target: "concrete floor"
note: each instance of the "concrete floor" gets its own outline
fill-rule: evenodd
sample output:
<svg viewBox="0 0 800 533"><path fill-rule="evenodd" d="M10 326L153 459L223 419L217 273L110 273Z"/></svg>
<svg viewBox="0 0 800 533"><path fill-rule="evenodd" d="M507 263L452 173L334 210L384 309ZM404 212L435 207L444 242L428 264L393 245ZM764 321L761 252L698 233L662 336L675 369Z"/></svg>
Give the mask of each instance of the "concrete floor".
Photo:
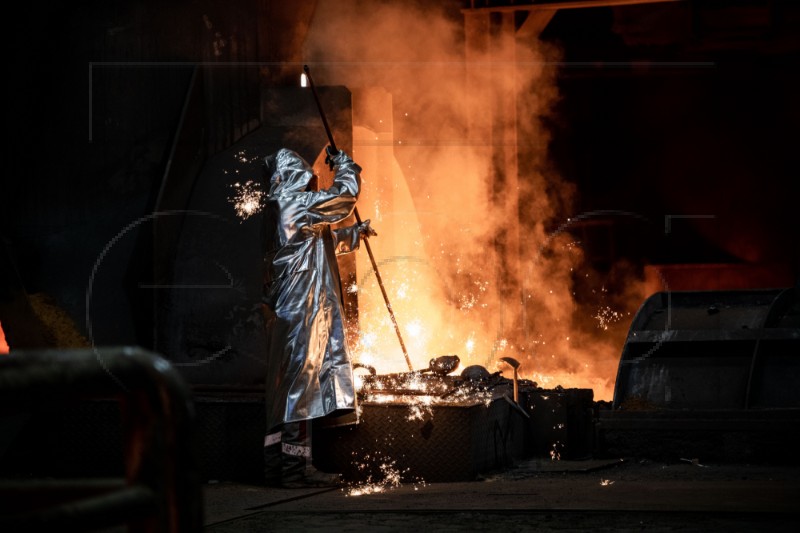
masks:
<svg viewBox="0 0 800 533"><path fill-rule="evenodd" d="M672 464L629 460L552 461L538 459L525 462L505 472L464 483L409 484L366 495L355 496L352 491L359 488L286 490L232 483L214 483L205 486L205 530L210 532L311 531L315 530L372 532L401 531L592 531L800 531L800 466L728 465L709 465L678 459Z"/></svg>

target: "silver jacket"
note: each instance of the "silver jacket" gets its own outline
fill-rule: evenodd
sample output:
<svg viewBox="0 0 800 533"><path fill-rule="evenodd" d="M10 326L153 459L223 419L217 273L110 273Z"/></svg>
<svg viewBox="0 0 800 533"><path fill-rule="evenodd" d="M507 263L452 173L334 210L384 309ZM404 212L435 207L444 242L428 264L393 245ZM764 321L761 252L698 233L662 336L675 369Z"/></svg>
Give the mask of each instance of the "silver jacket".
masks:
<svg viewBox="0 0 800 533"><path fill-rule="evenodd" d="M353 212L360 190L360 167L342 151L332 158L336 170L333 185L324 191L306 191L313 174L310 167L299 155L286 148L265 159L270 185L265 215L266 271L263 300L277 316L272 326L268 348L266 393L268 430L282 423L322 417L336 412L337 416L355 409L353 373L345 338L341 297L341 283L335 255L356 250L359 245L360 227L356 225L331 231L330 225L345 219Z"/></svg>

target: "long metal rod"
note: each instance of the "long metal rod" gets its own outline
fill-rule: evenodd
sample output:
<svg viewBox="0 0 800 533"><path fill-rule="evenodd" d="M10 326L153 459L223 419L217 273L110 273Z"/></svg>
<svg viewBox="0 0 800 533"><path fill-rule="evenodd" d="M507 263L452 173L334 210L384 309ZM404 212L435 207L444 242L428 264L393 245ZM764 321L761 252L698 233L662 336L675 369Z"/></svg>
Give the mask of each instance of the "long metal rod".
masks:
<svg viewBox="0 0 800 533"><path fill-rule="evenodd" d="M364 244L370 260L374 274L377 280L391 320L395 330L398 340L409 370L413 372L414 370L392 307L381 276L368 239L364 239ZM333 151L338 152L333 136L313 82L308 65L304 65L304 72L308 80L308 84L311 89L331 147ZM354 213L357 223L362 224L362 222L356 206Z"/></svg>

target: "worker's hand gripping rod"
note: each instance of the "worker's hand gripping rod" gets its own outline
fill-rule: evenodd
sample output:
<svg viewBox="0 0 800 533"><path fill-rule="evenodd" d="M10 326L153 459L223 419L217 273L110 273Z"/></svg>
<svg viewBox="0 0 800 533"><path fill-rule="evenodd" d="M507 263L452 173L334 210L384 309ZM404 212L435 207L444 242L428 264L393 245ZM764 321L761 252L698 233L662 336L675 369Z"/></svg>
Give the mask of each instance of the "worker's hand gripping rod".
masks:
<svg viewBox="0 0 800 533"><path fill-rule="evenodd" d="M409 370L413 372L414 370L400 331L398 324L386 291L368 239L364 239L364 244L366 249L374 272L398 339ZM329 142L331 148L334 153L338 152L333 136L314 85L313 80L310 74L309 67L305 64L304 71L309 87L310 87L320 114ZM356 206L354 213L357 223L361 224L362 222Z"/></svg>

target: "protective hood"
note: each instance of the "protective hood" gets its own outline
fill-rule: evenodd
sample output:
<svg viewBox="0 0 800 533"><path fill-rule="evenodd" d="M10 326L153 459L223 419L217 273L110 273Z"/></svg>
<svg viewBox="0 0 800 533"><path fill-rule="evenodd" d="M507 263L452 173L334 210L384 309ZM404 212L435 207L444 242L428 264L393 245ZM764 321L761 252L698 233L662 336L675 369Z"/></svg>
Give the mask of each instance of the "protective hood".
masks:
<svg viewBox="0 0 800 533"><path fill-rule="evenodd" d="M313 172L307 162L295 152L284 148L264 159L267 174L270 178L270 186L269 195L272 196L289 192L297 192L304 191L313 177Z"/></svg>

